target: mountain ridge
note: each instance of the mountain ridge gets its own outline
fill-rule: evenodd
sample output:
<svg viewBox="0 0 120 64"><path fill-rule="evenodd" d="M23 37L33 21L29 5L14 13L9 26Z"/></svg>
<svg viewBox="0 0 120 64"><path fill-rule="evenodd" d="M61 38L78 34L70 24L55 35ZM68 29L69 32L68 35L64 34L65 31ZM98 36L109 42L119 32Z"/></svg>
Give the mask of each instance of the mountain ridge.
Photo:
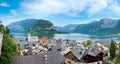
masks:
<svg viewBox="0 0 120 64"><path fill-rule="evenodd" d="M65 32L73 32L73 33L83 33L83 34L114 34L114 33L117 33L115 32L116 29L115 28L117 26L118 22L120 22L120 21L117 20L114 20L114 19L104 18L97 21L97 20L94 20L94 22L92 21L88 23L85 24L80 24L77 27L75 27L75 29L73 29L73 31L69 31L70 28L66 29L63 28L64 30L66 30ZM61 31L61 30L57 30L57 31ZM65 25L64 27L66 27ZM75 25L75 24L74 25ZM119 29L118 30L119 30ZM114 30L114 31L113 31ZM64 31L63 32L64 32Z"/></svg>
<svg viewBox="0 0 120 64"><path fill-rule="evenodd" d="M28 19L15 22L12 23L8 25L8 26L13 34L13 32L17 33L15 32L20 33L18 32L23 33L27 33L28 28L31 28L32 31L30 31L34 34L37 33L39 34L41 32L45 33L45 34L62 32L75 33L91 34L116 34L120 32L119 25L120 25L120 21L119 19L117 20L112 19L108 18L104 18L97 21L98 20L95 20L85 24L69 24L65 26L62 27L58 26L54 26L51 21L47 20L39 19Z"/></svg>

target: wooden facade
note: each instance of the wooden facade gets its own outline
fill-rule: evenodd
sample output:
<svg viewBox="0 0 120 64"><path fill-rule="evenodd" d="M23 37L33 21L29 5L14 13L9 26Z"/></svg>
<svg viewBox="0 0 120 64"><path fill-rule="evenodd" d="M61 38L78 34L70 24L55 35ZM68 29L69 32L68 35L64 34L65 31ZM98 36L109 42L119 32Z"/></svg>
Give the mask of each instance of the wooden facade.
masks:
<svg viewBox="0 0 120 64"><path fill-rule="evenodd" d="M84 62L89 63L98 61L102 61L103 59L103 53L102 52L100 53L96 56L95 57L88 54L83 57L82 60L84 60Z"/></svg>
<svg viewBox="0 0 120 64"><path fill-rule="evenodd" d="M90 63L99 61L103 61L103 53L102 52L100 53L96 56L92 56L88 54L82 57L81 60L77 59L72 52L70 52L65 55L64 56L69 59L76 62L81 62L81 61L86 63Z"/></svg>

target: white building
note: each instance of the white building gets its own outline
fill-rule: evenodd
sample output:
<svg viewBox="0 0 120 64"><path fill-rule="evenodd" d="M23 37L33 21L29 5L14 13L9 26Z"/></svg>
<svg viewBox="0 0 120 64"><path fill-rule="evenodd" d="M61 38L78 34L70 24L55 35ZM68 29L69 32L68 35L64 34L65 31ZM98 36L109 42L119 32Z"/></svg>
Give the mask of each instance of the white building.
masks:
<svg viewBox="0 0 120 64"><path fill-rule="evenodd" d="M1 52L2 44L3 34L0 32L0 54L1 56Z"/></svg>
<svg viewBox="0 0 120 64"><path fill-rule="evenodd" d="M31 36L30 32L28 32L28 38L27 36L28 40L28 41L37 42L38 42L39 38L36 36Z"/></svg>

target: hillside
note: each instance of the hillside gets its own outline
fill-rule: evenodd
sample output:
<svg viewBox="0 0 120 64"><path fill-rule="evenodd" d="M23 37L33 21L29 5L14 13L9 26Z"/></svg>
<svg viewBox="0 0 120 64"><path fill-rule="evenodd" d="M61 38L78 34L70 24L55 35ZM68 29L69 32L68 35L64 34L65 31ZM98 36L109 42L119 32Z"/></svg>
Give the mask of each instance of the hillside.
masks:
<svg viewBox="0 0 120 64"><path fill-rule="evenodd" d="M47 20L37 19L25 19L27 20L23 20L15 22L14 22L8 25L8 26L11 31L11 33L27 33L29 28L31 30L29 31L33 34L31 35L36 35L41 36L42 35L51 34L58 33L54 28L54 26L51 22Z"/></svg>
<svg viewBox="0 0 120 64"><path fill-rule="evenodd" d="M64 27L57 26L54 28L58 31L63 32L74 32L72 31L76 29L75 28L79 26L81 24L69 24L71 25L62 26Z"/></svg>
<svg viewBox="0 0 120 64"><path fill-rule="evenodd" d="M17 21L10 24L8 26L11 31L11 33L27 33L29 28L30 26L30 28L34 26L35 25L37 20L35 19L27 19L25 20Z"/></svg>

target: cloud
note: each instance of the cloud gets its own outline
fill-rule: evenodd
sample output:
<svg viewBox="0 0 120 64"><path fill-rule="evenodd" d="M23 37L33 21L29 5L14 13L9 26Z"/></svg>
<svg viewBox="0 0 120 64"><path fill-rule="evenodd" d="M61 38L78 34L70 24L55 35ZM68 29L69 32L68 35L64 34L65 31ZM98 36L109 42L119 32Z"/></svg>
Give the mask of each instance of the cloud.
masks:
<svg viewBox="0 0 120 64"><path fill-rule="evenodd" d="M72 21L76 20L74 19L75 17L77 21L84 19L85 19L86 22L87 20L87 19L108 17L108 16L112 18L114 13L114 17L119 17L120 11L119 13L120 9L120 5L118 1L116 0L33 0L35 1L31 0L23 0L23 1L19 3L19 8L15 10L14 9L10 10L11 17L10 15L10 17L6 17L3 19L9 18L7 19L12 19L11 21L27 18L38 18L47 19L45 18L52 20L54 19L55 22L59 21L59 19L63 19L64 20L67 22L67 21L71 21L72 19ZM4 7L5 5L9 7L10 6L6 4L8 3L6 3L5 2ZM57 15L61 16L57 18L56 15ZM67 20L64 19L69 19ZM0 5L1 7L1 3ZM3 4L2 5L3 7ZM63 18L64 17L66 18Z"/></svg>
<svg viewBox="0 0 120 64"><path fill-rule="evenodd" d="M102 11L107 9L113 0L98 0L100 1L96 0L66 0L68 1L64 0L33 0L35 1L29 0L23 0L25 1L21 3L21 8L24 12L26 14L40 14L44 15L59 14L64 14L70 16L77 16L78 14L83 12L87 14L88 15L93 15L98 13Z"/></svg>
<svg viewBox="0 0 120 64"><path fill-rule="evenodd" d="M5 2L3 3L1 3L0 6L5 7L10 7L10 5Z"/></svg>
<svg viewBox="0 0 120 64"><path fill-rule="evenodd" d="M116 0L114 3L113 3L109 6L109 10L110 10L118 14L120 14L120 6Z"/></svg>
<svg viewBox="0 0 120 64"><path fill-rule="evenodd" d="M9 15L7 16L2 16L0 15L1 20L5 26L12 22L13 22L25 19L24 17L22 18L14 16Z"/></svg>
<svg viewBox="0 0 120 64"><path fill-rule="evenodd" d="M47 14L47 15L51 14L55 14L59 13L63 11L66 5L66 4L62 2L58 2L57 0L49 0L51 1L47 0L42 0L44 1L38 0L36 0L33 2L26 3L29 1L26 1L21 4L22 5L22 9L26 12L24 13L31 14L40 14L38 13L43 14Z"/></svg>
<svg viewBox="0 0 120 64"><path fill-rule="evenodd" d="M87 11L89 15L92 15L98 13L103 10L107 8L110 0L98 0L100 1L96 0L92 0L88 3L88 7L89 6Z"/></svg>
<svg viewBox="0 0 120 64"><path fill-rule="evenodd" d="M11 15L17 16L18 14L15 10L11 10L9 11L13 14Z"/></svg>

